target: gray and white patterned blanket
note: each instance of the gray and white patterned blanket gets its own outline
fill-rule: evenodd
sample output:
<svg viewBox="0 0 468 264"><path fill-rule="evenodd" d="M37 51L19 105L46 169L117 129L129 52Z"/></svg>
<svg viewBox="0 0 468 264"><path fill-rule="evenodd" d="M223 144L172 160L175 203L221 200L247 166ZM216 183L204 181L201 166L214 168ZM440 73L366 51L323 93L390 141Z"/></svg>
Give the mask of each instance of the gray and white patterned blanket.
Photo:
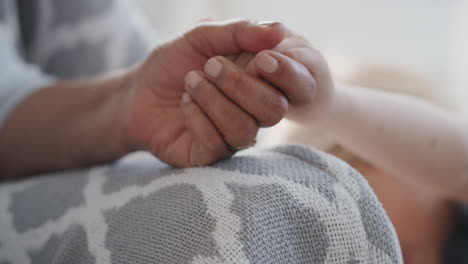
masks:
<svg viewBox="0 0 468 264"><path fill-rule="evenodd" d="M130 155L111 165L88 169L50 174L19 182L0 184L0 263L112 263L116 264L163 263L197 263L344 263L403 263L395 232L379 202L363 177L345 163L327 154L298 146L282 146L271 150L251 150L208 167L181 169L172 168L160 162L150 155L139 153Z"/></svg>
<svg viewBox="0 0 468 264"><path fill-rule="evenodd" d="M0 264L59 263L102 263L106 264L173 263L293 263L402 263L401 254L394 230L377 199L363 178L346 164L326 154L298 146L287 146L268 151L247 152L209 167L185 169L174 169L145 154L133 154L111 165L95 168L49 174L19 182L0 184ZM51 79L64 79L97 75L130 65L142 59L150 50L151 45L128 1L122 0L0 0L0 65L4 65L0 77L0 122L11 107L31 89L35 89Z"/></svg>
<svg viewBox="0 0 468 264"><path fill-rule="evenodd" d="M151 36L141 18L132 5L132 1L121 0L0 0L0 127L13 107L27 96L36 90L58 80L63 80L97 76L115 71L122 68L126 68L144 59L151 51L153 44Z"/></svg>

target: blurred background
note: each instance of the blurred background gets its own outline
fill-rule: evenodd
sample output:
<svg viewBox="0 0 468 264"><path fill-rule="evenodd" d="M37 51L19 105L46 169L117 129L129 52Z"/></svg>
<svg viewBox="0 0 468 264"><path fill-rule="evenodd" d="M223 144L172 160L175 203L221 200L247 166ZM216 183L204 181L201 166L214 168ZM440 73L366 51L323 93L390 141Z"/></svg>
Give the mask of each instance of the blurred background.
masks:
<svg viewBox="0 0 468 264"><path fill-rule="evenodd" d="M290 0L286 1L276 0L142 0L135 0L154 30L155 39L159 42L175 37L192 27L198 21L205 18L220 19L242 17L257 20L281 21L298 33L306 37L329 57L332 65L340 57L359 63L375 63L396 65L421 73L436 84L438 94L457 105L464 113L468 113L468 103L463 102L468 99L468 1L460 0L398 0L386 1L364 0Z"/></svg>

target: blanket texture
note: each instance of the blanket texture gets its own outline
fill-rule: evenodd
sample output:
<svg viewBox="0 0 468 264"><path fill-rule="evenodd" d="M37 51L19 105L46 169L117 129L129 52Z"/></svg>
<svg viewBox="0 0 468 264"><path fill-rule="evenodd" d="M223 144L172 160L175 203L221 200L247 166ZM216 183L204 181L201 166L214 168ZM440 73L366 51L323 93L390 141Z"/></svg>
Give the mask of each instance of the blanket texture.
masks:
<svg viewBox="0 0 468 264"><path fill-rule="evenodd" d="M344 263L402 263L401 253L395 232L383 209L363 177L343 162L329 155L300 146L283 146L270 150L256 150L248 151L208 167L181 169L169 167L147 154L133 154L113 164L96 168L44 175L33 179L0 185L0 263L113 263L117 264L162 263L192 264L213 263Z"/></svg>

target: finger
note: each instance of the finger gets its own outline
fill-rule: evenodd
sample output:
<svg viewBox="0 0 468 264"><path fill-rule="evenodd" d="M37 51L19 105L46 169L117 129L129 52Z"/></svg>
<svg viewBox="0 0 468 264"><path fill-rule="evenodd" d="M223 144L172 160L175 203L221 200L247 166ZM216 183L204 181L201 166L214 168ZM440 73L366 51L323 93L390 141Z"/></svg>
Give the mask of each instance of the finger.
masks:
<svg viewBox="0 0 468 264"><path fill-rule="evenodd" d="M191 100L190 96L185 92L182 98L181 107L186 123L187 128L190 130L193 136L193 140L188 159L188 163L192 166L198 166L207 165L215 161L230 155L228 148L222 137L210 120L196 103Z"/></svg>
<svg viewBox="0 0 468 264"><path fill-rule="evenodd" d="M316 82L312 74L304 65L293 59L277 52L273 51L262 51L255 58L255 63L258 73L264 78L281 90L286 96L290 104L297 106L308 104L312 101L316 92Z"/></svg>
<svg viewBox="0 0 468 264"><path fill-rule="evenodd" d="M262 24L244 20L231 20L222 22L207 22L196 27L183 36L195 49L208 57L219 55L235 54L244 51L257 52L266 49L272 49L282 41L285 33L285 27L280 23L274 23Z"/></svg>
<svg viewBox="0 0 468 264"><path fill-rule="evenodd" d="M248 66L252 59L254 59L255 55L255 54L247 52L241 52L235 60L230 60L232 61L238 66L243 69L247 69Z"/></svg>
<svg viewBox="0 0 468 264"><path fill-rule="evenodd" d="M252 143L255 138L258 131L258 125L255 119L230 100L217 88L209 81L205 77L203 72L193 71L187 75L186 82L186 90L215 125L229 145L236 148L242 148Z"/></svg>
<svg viewBox="0 0 468 264"><path fill-rule="evenodd" d="M287 31L286 35L281 43L272 50L282 53L286 51L295 48L305 47L304 48L308 47L312 47L309 41L305 38L299 35L294 34L289 31Z"/></svg>
<svg viewBox="0 0 468 264"><path fill-rule="evenodd" d="M256 75L256 71L255 67L256 66L252 67L252 61L255 57L256 53L246 52L241 52L241 53L225 56L224 57L235 63L238 66L246 71L252 75Z"/></svg>
<svg viewBox="0 0 468 264"><path fill-rule="evenodd" d="M312 47L304 47L289 49L282 54L300 63L305 66L312 75L316 81L316 87L333 87L333 80L329 69L328 64L321 52ZM315 97L325 96L332 91L330 90L316 90Z"/></svg>
<svg viewBox="0 0 468 264"><path fill-rule="evenodd" d="M262 127L272 126L279 122L285 115L287 111L288 104L284 95L266 82L256 77L251 75L224 57L218 56L209 59L204 68L205 72L211 81L229 98L256 119Z"/></svg>

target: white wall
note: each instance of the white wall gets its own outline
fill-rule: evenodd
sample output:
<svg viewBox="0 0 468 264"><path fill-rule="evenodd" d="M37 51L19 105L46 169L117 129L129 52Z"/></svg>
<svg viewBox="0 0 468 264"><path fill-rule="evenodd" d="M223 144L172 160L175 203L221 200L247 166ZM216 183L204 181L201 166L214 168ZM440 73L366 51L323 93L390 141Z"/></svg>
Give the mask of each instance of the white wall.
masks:
<svg viewBox="0 0 468 264"><path fill-rule="evenodd" d="M451 86L454 93L458 95L458 103L462 111L468 116L468 1L461 1L457 1L453 18L454 26L451 31L451 37L449 57L449 66L450 72L449 76L451 81Z"/></svg>
<svg viewBox="0 0 468 264"><path fill-rule="evenodd" d="M337 50L358 60L385 62L400 64L421 72L434 79L443 89L442 94L449 96L462 93L458 98L468 98L468 94L462 87L468 83L468 64L463 47L468 47L468 35L465 31L468 24L468 1L459 0L346 0L194 0L137 0L162 40L176 36L192 26L196 21L208 17L218 19L237 17L243 17L259 20L274 20L281 21L313 42L318 48ZM463 74L465 67L467 74Z"/></svg>
<svg viewBox="0 0 468 264"><path fill-rule="evenodd" d="M155 29L159 39L162 40L166 40L177 36L195 25L200 20L208 18L223 18L226 16L219 16L216 14L224 13L225 11L227 1L223 0L133 0L139 5L146 16L149 22Z"/></svg>

